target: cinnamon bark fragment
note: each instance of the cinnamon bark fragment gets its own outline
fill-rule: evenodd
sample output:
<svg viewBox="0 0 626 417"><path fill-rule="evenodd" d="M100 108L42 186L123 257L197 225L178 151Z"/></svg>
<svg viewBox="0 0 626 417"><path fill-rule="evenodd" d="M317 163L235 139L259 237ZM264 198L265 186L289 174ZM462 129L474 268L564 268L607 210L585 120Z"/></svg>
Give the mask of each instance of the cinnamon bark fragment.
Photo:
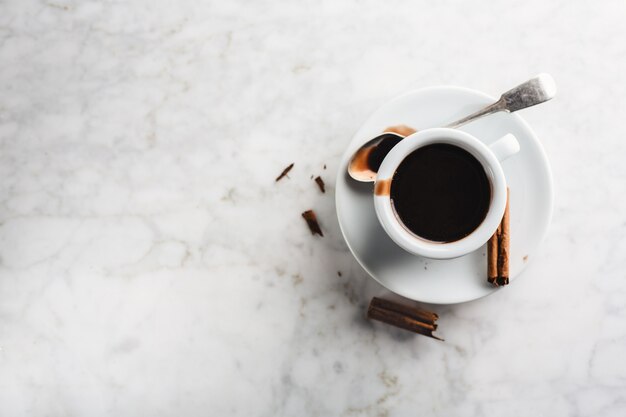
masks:
<svg viewBox="0 0 626 417"><path fill-rule="evenodd" d="M322 193L325 193L325 184L321 177L319 176L318 175L315 179L315 181L320 189Z"/></svg>
<svg viewBox="0 0 626 417"><path fill-rule="evenodd" d="M415 307L402 304L388 300L375 297L371 300L368 308L367 317L371 319L383 322L402 329L443 341L444 340L432 334L438 327L435 322L438 318L437 314Z"/></svg>
<svg viewBox="0 0 626 417"><path fill-rule="evenodd" d="M323 237L323 233L319 225L315 212L312 210L308 210L304 212L303 211L302 216L305 220L309 228L309 229L313 235L318 234L318 235Z"/></svg>
<svg viewBox="0 0 626 417"><path fill-rule="evenodd" d="M293 167L294 165L294 163L292 163L288 166L287 166L275 180L275 182L277 182L286 176Z"/></svg>

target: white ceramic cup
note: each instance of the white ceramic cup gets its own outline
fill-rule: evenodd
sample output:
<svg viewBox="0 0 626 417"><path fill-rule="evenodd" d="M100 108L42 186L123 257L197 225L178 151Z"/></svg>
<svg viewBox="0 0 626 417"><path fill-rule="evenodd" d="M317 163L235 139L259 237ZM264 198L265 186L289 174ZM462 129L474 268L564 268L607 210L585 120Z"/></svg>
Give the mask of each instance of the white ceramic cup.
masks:
<svg viewBox="0 0 626 417"><path fill-rule="evenodd" d="M455 145L469 152L482 164L491 186L491 199L489 209L484 220L472 233L462 239L451 242L436 242L424 239L411 232L402 223L395 212L389 193L374 194L374 203L377 216L386 233L401 247L411 253L429 258L442 259L454 258L470 253L486 243L496 230L504 214L507 197L507 186L505 177L500 163L520 150L519 141L510 133L488 146L473 136L463 131L446 128L433 128L417 132L405 138L390 151L383 161L377 173L376 186L390 182L393 187L393 175L404 158L420 147L435 143L442 143Z"/></svg>

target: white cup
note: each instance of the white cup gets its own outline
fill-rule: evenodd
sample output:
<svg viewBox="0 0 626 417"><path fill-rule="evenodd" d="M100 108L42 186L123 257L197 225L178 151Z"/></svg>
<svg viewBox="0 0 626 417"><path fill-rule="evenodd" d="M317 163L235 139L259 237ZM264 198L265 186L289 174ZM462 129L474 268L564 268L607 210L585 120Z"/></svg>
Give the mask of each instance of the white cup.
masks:
<svg viewBox="0 0 626 417"><path fill-rule="evenodd" d="M443 143L457 146L471 153L481 164L489 180L491 188L491 199L488 211L482 223L469 235L459 240L451 242L434 242L417 236L405 227L393 209L390 193L374 194L374 203L377 216L383 228L393 241L408 252L429 258L446 259L458 257L476 250L486 243L496 230L504 214L507 197L507 186L505 177L500 163L520 150L519 141L511 134L507 134L489 146L486 145L473 136L463 131L446 128L433 128L417 132L403 139L390 151L383 161L377 173L376 186L392 183L394 174L404 158L417 149L433 143Z"/></svg>

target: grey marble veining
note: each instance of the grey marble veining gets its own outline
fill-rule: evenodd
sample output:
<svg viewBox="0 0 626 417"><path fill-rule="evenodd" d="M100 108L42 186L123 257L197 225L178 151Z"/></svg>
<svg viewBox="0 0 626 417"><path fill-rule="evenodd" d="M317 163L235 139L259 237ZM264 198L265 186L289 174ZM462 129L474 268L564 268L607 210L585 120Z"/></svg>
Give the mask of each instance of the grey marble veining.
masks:
<svg viewBox="0 0 626 417"><path fill-rule="evenodd" d="M0 416L468 416L624 416L626 405L626 147L623 120L626 109L626 51L623 1L483 2L267 1L23 1L2 2L0 21ZM341 237L334 211L334 180L340 156L355 130L372 111L391 97L410 88L439 84L466 85L495 95L544 70L556 78L560 92L554 101L522 112L546 146L555 176L556 206L551 230L537 258L509 288L474 303L432 308L439 313L442 343L364 320L364 308L372 295L387 294L355 263ZM312 238L299 214L310 207L317 211L325 236ZM296 163L288 178L274 184L274 178L291 162ZM320 193L309 176L322 175L328 192Z"/></svg>

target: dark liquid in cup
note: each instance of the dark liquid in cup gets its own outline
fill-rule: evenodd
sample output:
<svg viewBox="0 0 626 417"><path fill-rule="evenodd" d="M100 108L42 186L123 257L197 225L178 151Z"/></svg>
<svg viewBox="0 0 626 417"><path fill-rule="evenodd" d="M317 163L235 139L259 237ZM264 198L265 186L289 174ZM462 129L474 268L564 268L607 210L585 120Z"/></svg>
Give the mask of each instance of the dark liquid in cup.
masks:
<svg viewBox="0 0 626 417"><path fill-rule="evenodd" d="M397 169L391 182L390 196L396 214L404 225L414 234L424 239L439 242L451 242L459 240L470 234L482 223L489 209L491 197L491 188L489 180L480 162L466 150L454 145L439 143L425 146L414 151L403 160Z"/></svg>

